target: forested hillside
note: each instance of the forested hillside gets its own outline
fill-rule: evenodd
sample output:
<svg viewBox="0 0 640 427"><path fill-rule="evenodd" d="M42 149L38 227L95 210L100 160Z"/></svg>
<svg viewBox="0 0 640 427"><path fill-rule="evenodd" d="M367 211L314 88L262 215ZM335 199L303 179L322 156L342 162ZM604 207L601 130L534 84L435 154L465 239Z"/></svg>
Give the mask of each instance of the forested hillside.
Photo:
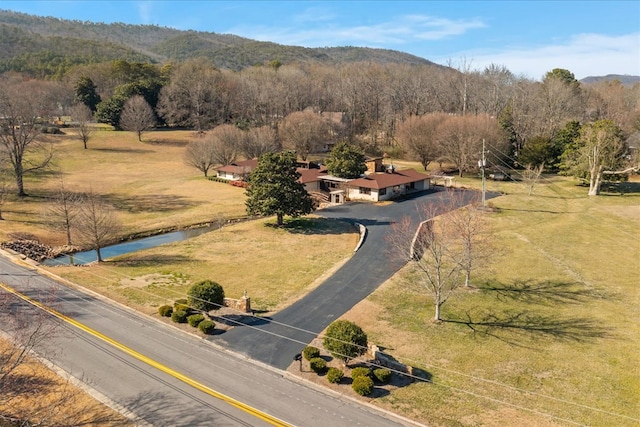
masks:
<svg viewBox="0 0 640 427"><path fill-rule="evenodd" d="M212 61L214 66L223 69L238 70L272 61L278 61L283 64L311 61L328 64L334 64L359 61L385 63L436 65L425 59L397 51L378 49L351 47L306 48L252 40L233 35L180 30L150 25L108 24L66 20L50 17L40 17L9 11L0 10L0 72L13 71L28 73L36 77L60 76L74 65L102 62L118 59L158 63L204 57Z"/></svg>

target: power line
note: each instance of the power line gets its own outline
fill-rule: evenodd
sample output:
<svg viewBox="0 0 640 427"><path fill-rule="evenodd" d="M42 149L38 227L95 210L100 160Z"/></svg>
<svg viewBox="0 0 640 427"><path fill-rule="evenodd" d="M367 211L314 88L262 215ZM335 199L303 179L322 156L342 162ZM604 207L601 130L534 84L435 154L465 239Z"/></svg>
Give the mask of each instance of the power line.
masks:
<svg viewBox="0 0 640 427"><path fill-rule="evenodd" d="M625 418L635 421L637 419L620 414L609 412L601 409L546 395L522 389L492 380L467 374L435 365L427 363L423 365L451 373L512 390L539 397L556 401L562 403L572 405L586 409L603 413L613 416ZM581 425L578 423L533 409L521 406L495 398L478 393L431 380L426 380L418 376L412 375L404 372L392 370L398 374L410 377L415 380L426 382L439 386L447 388L477 397L486 399L531 412L574 424ZM284 335L265 330L242 322L231 319L224 319L232 323L253 329L283 339L303 345L307 345L309 343L293 339ZM322 334L317 333L290 325L250 314L242 313L257 319L307 333L318 338L325 338ZM189 295L170 289L168 290L181 298ZM352 359L374 366L383 367L369 361L358 359ZM111 278L99 275L92 272L91 275L104 279L114 281ZM132 278L131 276L114 271L110 271L126 278ZM157 298L157 294L142 290L139 291ZM98 268L108 270L105 266L98 264ZM63 299L52 294L53 297L63 301ZM66 302L78 306L78 302ZM342 341L348 344L353 344L348 342Z"/></svg>

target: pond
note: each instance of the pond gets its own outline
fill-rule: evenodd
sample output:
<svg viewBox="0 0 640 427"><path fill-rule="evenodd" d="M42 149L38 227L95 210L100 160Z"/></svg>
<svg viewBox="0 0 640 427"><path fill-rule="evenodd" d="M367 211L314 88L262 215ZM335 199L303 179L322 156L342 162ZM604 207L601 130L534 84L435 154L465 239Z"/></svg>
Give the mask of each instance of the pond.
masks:
<svg viewBox="0 0 640 427"><path fill-rule="evenodd" d="M121 255L155 247L163 244L177 242L201 235L210 231L218 229L218 226L205 227L176 231L133 240L108 246L101 248L101 254L103 259L111 258ZM90 250L61 256L43 261L42 264L47 266L68 265L82 265L97 261L97 254L95 250Z"/></svg>

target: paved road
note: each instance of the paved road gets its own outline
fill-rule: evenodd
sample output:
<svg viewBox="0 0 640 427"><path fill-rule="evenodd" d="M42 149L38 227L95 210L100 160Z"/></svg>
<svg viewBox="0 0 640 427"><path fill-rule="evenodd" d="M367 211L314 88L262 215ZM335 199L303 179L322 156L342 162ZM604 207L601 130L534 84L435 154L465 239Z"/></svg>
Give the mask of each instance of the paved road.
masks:
<svg viewBox="0 0 640 427"><path fill-rule="evenodd" d="M178 379L157 366L163 365L221 393L293 425L314 427L335 426L397 426L410 424L394 417L337 395L329 394L292 378L282 372L242 358L212 344L96 296L65 286L39 274L35 269L17 265L0 254L0 281L34 298L54 303L55 309L149 358L155 367L78 329L60 321L59 333L51 336L47 347L38 349L64 370L90 384L93 388L135 415L138 425L167 426L261 426L269 424ZM19 301L11 305L12 310L35 310L26 303ZM3 309L0 313L0 325L7 325L5 316L16 315Z"/></svg>
<svg viewBox="0 0 640 427"><path fill-rule="evenodd" d="M412 198L383 206L366 203L350 203L319 210L317 214L330 218L336 218L365 225L367 229L366 239L358 251L334 274L314 290L299 301L277 313L268 321L256 323L251 326L237 326L224 334L210 338L226 348L279 369L285 369L291 364L294 355L298 353L333 321L341 316L370 294L402 267L405 262L395 259L387 249L385 237L390 231L390 224L404 217L410 217L417 230L419 222L425 220L423 205L427 204L437 207L442 211L443 200L449 197L448 192L438 191L418 194ZM458 199L462 205L468 204L471 199L478 194L474 192L460 192L464 196Z"/></svg>

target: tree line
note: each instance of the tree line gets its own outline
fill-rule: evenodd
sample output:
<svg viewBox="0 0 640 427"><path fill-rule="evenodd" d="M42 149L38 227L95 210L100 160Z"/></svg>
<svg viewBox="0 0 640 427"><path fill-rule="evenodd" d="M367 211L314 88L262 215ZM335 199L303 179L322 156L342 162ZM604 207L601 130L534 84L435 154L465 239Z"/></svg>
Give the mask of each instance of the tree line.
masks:
<svg viewBox="0 0 640 427"><path fill-rule="evenodd" d="M511 160L513 167L539 166L581 177L590 182L592 177L600 173L600 180L615 176L611 173L637 164L628 142L640 132L640 83L630 88L616 81L582 85L569 70L551 69L540 82L519 76L496 64L474 71L467 62L450 66L356 63L329 66L312 63L285 65L277 61L236 72L214 68L206 58L162 65L122 60L75 67L59 80L36 80L11 72L0 76L1 159L14 177L19 195L24 196L23 175L47 166L52 154L39 138L51 117L70 116L84 131L80 132L85 148L91 133L87 124L93 120L136 132L139 140L149 127L187 128L207 136L208 142L189 150L206 154L193 154L205 175L210 168L240 156L251 158L281 149L294 150L303 161L326 144L344 141L360 146L369 156L390 153L420 162L425 169L433 162L452 164L460 175L475 168L483 138L497 148L494 154ZM586 151L587 140L608 146L598 150L604 163L593 168ZM592 124L611 135L594 139L586 136Z"/></svg>

